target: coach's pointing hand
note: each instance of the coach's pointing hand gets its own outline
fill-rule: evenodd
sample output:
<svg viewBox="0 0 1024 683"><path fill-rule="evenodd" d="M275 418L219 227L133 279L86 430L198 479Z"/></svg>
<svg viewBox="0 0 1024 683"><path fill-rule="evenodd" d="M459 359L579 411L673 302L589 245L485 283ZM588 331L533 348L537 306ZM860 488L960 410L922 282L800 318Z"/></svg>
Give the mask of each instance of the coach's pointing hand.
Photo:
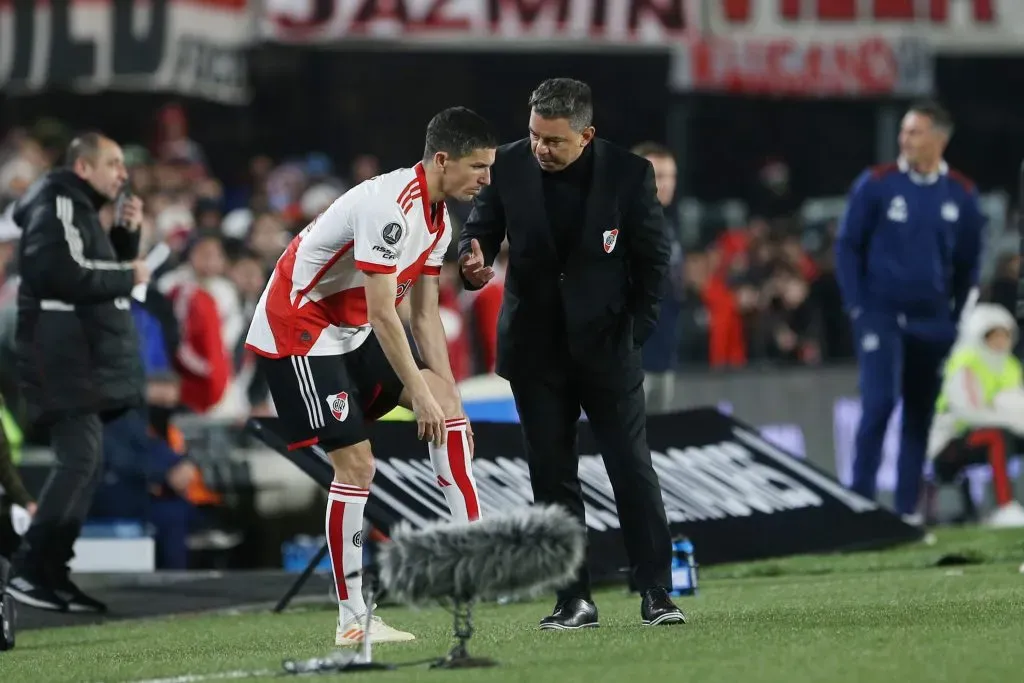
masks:
<svg viewBox="0 0 1024 683"><path fill-rule="evenodd" d="M413 411L416 417L419 439L433 442L437 446L442 446L446 440L446 419L443 411L438 403L429 391L425 391L412 397L412 403Z"/></svg>
<svg viewBox="0 0 1024 683"><path fill-rule="evenodd" d="M460 260L460 264L463 276L474 286L481 287L488 283L495 275L493 268L486 266L483 253L477 239L471 240L471 253L463 255Z"/></svg>

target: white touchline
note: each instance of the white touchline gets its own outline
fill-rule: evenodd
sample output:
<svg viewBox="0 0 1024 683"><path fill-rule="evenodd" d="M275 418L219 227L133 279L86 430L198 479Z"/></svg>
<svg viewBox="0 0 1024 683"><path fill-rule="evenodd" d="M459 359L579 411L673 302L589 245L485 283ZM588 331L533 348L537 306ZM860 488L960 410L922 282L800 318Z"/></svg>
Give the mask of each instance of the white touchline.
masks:
<svg viewBox="0 0 1024 683"><path fill-rule="evenodd" d="M240 679L262 677L277 676L279 672L267 670L255 671L239 671L218 672L206 674L188 674L167 678L137 680L129 683L199 683L203 681Z"/></svg>

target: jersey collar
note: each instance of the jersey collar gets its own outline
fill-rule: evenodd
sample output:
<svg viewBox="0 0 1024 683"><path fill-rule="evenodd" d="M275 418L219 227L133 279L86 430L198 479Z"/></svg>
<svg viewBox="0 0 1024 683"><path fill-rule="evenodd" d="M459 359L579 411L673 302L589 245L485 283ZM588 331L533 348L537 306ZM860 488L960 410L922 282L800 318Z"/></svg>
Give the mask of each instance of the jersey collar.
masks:
<svg viewBox="0 0 1024 683"><path fill-rule="evenodd" d="M424 167L422 162L418 162L414 168L419 188L424 219L431 234L433 234L443 227L443 210L439 210L436 217L436 223L431 221L431 216L430 203L426 176Z"/></svg>
<svg viewBox="0 0 1024 683"><path fill-rule="evenodd" d="M939 178L947 174L949 169L946 162L942 160L937 171L929 174L921 174L911 169L908 161L901 155L897 161L899 169L902 173L906 173L914 184L925 185L931 185L938 181Z"/></svg>

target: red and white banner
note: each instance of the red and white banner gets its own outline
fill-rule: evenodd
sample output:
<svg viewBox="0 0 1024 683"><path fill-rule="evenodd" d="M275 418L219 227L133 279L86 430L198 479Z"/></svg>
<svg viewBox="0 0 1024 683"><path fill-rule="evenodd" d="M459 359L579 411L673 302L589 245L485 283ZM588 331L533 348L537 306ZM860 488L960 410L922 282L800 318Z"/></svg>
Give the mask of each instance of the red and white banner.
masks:
<svg viewBox="0 0 1024 683"><path fill-rule="evenodd" d="M702 14L698 19L708 34L718 37L752 36L828 42L838 40L861 40L878 35L889 39L912 38L926 40L937 53L969 52L982 53L1021 52L1024 48L1024 0L709 0L696 2L695 9Z"/></svg>
<svg viewBox="0 0 1024 683"><path fill-rule="evenodd" d="M263 36L271 40L294 43L375 40L428 43L433 47L460 49L478 47L488 48L518 46L551 48L567 42L662 46L679 41L691 25L686 13L689 0L265 0L266 8L262 23Z"/></svg>
<svg viewBox="0 0 1024 683"><path fill-rule="evenodd" d="M735 94L765 94L823 97L847 96L854 97L877 96L912 96L929 94L933 85L933 61L929 47L920 41L909 40L891 41L880 37L845 41L801 41L790 39L763 39L750 38L698 40L674 50L670 70L669 87L678 92L705 91Z"/></svg>
<svg viewBox="0 0 1024 683"><path fill-rule="evenodd" d="M745 0L265 0L261 26L261 36L275 42L316 43L365 40L428 44L435 48L518 47L539 49L592 47L597 44L667 49L694 38L781 39L827 43L835 41L860 42L880 36L890 40L913 38L926 41L937 52L1015 52L1024 50L1024 0Z"/></svg>
<svg viewBox="0 0 1024 683"><path fill-rule="evenodd" d="M5 93L16 94L62 87L84 92L108 89L166 91L228 103L245 103L249 96L245 49L258 37L247 0L52 0L42 1L0 0L0 87Z"/></svg>

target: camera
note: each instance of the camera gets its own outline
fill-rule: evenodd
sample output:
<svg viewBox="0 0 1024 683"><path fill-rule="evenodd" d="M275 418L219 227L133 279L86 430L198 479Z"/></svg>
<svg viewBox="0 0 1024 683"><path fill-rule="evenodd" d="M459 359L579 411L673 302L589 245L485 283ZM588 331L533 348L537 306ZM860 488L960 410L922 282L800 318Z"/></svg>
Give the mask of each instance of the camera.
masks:
<svg viewBox="0 0 1024 683"><path fill-rule="evenodd" d="M15 603L13 598L5 593L10 574L10 566L4 558L0 556L0 652L15 648Z"/></svg>

